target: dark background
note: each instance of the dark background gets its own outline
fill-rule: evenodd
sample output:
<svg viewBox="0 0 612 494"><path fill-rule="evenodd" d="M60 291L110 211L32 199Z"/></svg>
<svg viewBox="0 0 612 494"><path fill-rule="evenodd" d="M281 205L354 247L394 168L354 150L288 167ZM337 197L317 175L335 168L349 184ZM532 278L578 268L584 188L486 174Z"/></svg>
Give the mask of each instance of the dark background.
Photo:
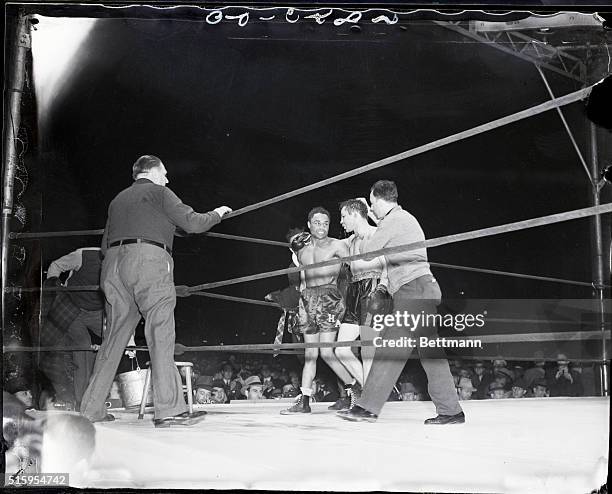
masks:
<svg viewBox="0 0 612 494"><path fill-rule="evenodd" d="M363 25L359 33L348 26L251 22L241 29L234 23L211 25L186 20L100 19L78 53L76 65L45 117L48 125L38 129L37 155L29 157L32 180L27 199L34 231L74 230L103 228L109 201L131 182L131 165L140 154L156 154L166 163L172 190L197 211L206 211L223 204L239 208L524 109L550 99L536 69L528 63L420 19L406 26ZM331 236L342 236L337 204L344 199L368 195L370 185L379 178L397 181L401 205L417 217L429 238L590 206L590 186L557 113L551 111L223 222L213 231L278 240L293 226L305 226L307 211L320 204L332 212ZM576 221L429 249L431 261L588 281L592 280L589 220ZM195 236L175 239L175 284L192 285L287 267L290 251L277 247ZM190 296L177 302L177 341L186 344L272 342L279 313L276 309ZM447 298L590 298L591 289L433 268ZM77 247L99 244L100 237L42 240L42 266ZM213 290L217 292L258 299L287 283L279 277ZM582 102L562 109L588 161L588 124ZM579 83L547 73L556 96L580 89ZM603 160L610 156L609 132L600 131Z"/></svg>

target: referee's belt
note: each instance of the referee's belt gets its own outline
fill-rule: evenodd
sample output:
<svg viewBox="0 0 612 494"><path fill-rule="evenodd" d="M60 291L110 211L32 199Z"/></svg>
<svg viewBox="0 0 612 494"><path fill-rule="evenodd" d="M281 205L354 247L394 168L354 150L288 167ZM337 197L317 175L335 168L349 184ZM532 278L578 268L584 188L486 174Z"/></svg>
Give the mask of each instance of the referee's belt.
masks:
<svg viewBox="0 0 612 494"><path fill-rule="evenodd" d="M124 239L110 243L109 247L112 247L124 245L137 243L141 243L150 244L162 248L167 251L172 256L172 249L163 243L146 239L138 238L134 238L130 239Z"/></svg>

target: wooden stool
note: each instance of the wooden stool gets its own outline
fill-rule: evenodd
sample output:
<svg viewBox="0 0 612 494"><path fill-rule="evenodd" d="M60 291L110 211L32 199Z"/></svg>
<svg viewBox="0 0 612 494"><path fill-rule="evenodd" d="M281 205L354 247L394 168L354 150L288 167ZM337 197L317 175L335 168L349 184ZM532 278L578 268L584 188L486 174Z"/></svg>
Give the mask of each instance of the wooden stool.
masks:
<svg viewBox="0 0 612 494"><path fill-rule="evenodd" d="M192 370L193 364L190 362L174 362L178 369L185 368L185 378L186 384L181 388L187 392L187 397L189 413L192 414L193 410L192 375ZM146 405L148 390L151 379L151 372L150 361L145 364L148 365L140 407L138 419L143 419Z"/></svg>

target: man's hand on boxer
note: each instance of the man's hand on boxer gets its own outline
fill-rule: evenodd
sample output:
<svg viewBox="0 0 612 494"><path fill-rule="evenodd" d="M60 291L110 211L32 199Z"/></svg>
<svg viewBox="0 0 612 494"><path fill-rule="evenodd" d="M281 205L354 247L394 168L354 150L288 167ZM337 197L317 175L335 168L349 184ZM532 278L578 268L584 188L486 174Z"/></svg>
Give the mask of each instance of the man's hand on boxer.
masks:
<svg viewBox="0 0 612 494"><path fill-rule="evenodd" d="M214 209L214 210L222 219L224 215L229 213L232 212L232 209L226 206L221 206Z"/></svg>

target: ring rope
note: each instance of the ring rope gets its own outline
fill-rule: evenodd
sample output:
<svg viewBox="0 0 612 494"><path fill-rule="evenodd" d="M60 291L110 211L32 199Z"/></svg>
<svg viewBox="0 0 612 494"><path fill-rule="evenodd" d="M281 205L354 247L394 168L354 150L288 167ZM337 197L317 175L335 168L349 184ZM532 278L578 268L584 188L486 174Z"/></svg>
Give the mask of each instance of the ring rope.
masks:
<svg viewBox="0 0 612 494"><path fill-rule="evenodd" d="M607 213L612 212L612 203L607 203L602 205L579 209L486 228L426 240L378 250L365 254L360 254L307 265L281 269L222 281L208 283L192 286L178 285L182 292L180 296L186 296L204 290L292 273L339 264L346 262L415 250L421 248L428 248L506 233ZM547 281L592 287L592 283L516 273L430 262L432 266L516 277L520 278ZM96 291L100 287L96 285L90 285L79 287L48 287L43 291ZM6 292L40 292L40 288L6 287ZM610 288L610 285L604 284L602 288Z"/></svg>
<svg viewBox="0 0 612 494"><path fill-rule="evenodd" d="M444 337L448 340L472 340L477 339L485 343L520 343L562 341L577 341L599 339L604 336L607 341L611 336L611 330L602 331L585 331L511 334L477 335L468 335ZM185 352L192 352L262 350L350 347L365 347L374 346L373 341L337 341L333 342L300 343L223 345L199 346L186 346L179 343L175 344L175 355L179 355ZM91 347L77 346L35 347L21 347L3 346L4 353L19 352L32 352L39 351L43 352L58 351L94 351ZM148 351L148 347L143 346L126 347L126 350Z"/></svg>
<svg viewBox="0 0 612 494"><path fill-rule="evenodd" d="M362 166L340 174L254 204L242 208L225 215L223 219L237 216L275 203L343 180L426 152L503 126L547 111L554 108L558 108L583 99L588 96L593 86L589 86L585 88L527 109L454 134L397 154Z"/></svg>
<svg viewBox="0 0 612 494"><path fill-rule="evenodd" d="M393 247L385 248L367 253L332 259L327 261L277 270L220 281L187 287L188 292L193 292L272 277L317 268L330 266L352 261L405 252L423 248L428 248L512 232L601 214L612 212L612 203L607 203L602 205L574 210L486 228L434 238Z"/></svg>
<svg viewBox="0 0 612 494"><path fill-rule="evenodd" d="M503 276L540 281L543 281L576 286L593 287L593 283L550 277L489 269L440 263L429 261L430 266L446 269L450 269ZM71 287L50 287L42 289L43 292L76 291L96 291L100 289L99 285L87 285L89 286ZM10 293L14 292L18 293L37 292L42 290L38 287L7 287L5 290ZM186 285L177 285L177 297L186 297L195 294L199 294L202 292L185 292ZM253 299L242 299L239 297L234 297L238 301L248 301ZM612 288L612 286L607 284L602 284L601 288ZM210 297L214 298L216 294L211 294ZM261 303L261 301L255 301L252 303ZM228 301L233 298L227 298ZM223 298L219 296L216 298Z"/></svg>
<svg viewBox="0 0 612 494"><path fill-rule="evenodd" d="M516 278L543 281L578 286L582 286L592 288L594 283L590 282L585 282L558 278L512 272L488 269L439 263L433 262L429 262L430 265L434 267L458 270L511 277ZM611 285L601 285L605 288L611 288Z"/></svg>
<svg viewBox="0 0 612 494"><path fill-rule="evenodd" d="M585 88L545 102L535 106L451 135L428 143L409 150L362 166L337 175L251 205L247 206L224 215L225 220L266 206L334 183L426 152L503 126L556 108L570 104L588 97L594 84ZM68 232L27 233L11 233L9 238L36 238L73 235L95 235L102 234L103 230L83 230Z"/></svg>
<svg viewBox="0 0 612 494"><path fill-rule="evenodd" d="M104 234L104 229L98 229L94 230L82 230L66 231L44 232L25 232L21 233L15 232L11 232L8 236L12 239L21 239L28 240L46 238L51 238L77 236L100 236ZM198 235L240 241L284 247L289 247L288 243L284 242L229 234L213 232L208 231Z"/></svg>
<svg viewBox="0 0 612 494"><path fill-rule="evenodd" d="M281 306L276 303L263 300L249 299L248 298L232 296L207 292L196 292L192 294L181 295L186 296L194 295L201 296L223 300L241 302L258 305L267 306L278 308ZM178 286L177 289L177 296L181 296L178 292Z"/></svg>

